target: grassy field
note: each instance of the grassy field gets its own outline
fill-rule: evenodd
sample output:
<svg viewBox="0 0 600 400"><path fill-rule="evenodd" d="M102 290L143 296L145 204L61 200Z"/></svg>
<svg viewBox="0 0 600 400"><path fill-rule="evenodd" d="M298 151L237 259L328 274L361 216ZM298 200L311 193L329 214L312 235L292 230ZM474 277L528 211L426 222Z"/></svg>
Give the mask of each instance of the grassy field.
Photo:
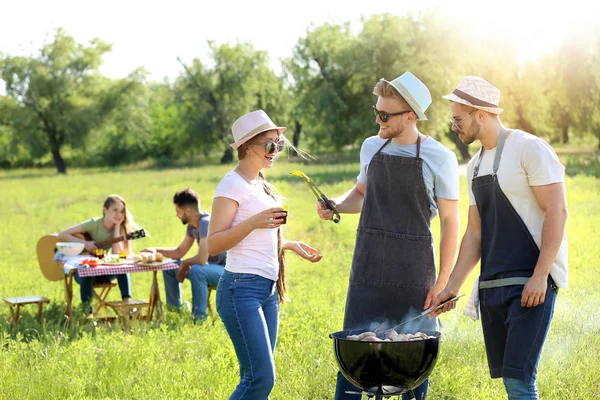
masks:
<svg viewBox="0 0 600 400"><path fill-rule="evenodd" d="M201 326L192 325L190 312L167 312L162 324L139 324L125 332L117 325L95 325L78 312L71 327L66 329L62 315L65 305L63 283L46 281L40 272L35 255L35 245L40 237L101 213L101 204L109 193L118 193L125 197L136 219L152 236L135 242L137 251L147 246L179 244L185 232L170 203L174 192L188 185L200 193L203 209L210 211L212 196L217 183L232 166L202 166L197 168L162 170L127 168L116 170L71 170L68 176L57 176L50 170L0 172L0 208L1 234L0 259L0 296L44 295L52 300L45 310L46 323L42 325L35 320L35 306L26 306L16 332L10 327L8 306L0 306L0 364L5 372L0 375L0 399L226 399L238 380L237 362L230 341L217 315ZM293 301L282 308L280 334L276 352L277 380L271 399L333 399L336 367L329 333L341 329L346 291L358 217L345 215L339 225L319 220L314 210L314 198L305 183L288 173L293 169L301 169L317 182L325 193L337 196L355 183L358 164L300 165L280 160L268 176L287 200L290 210L285 236L312 244L325 255L321 263L311 264L289 255L289 297ZM600 284L598 269L600 257L600 181L594 177L578 175L567 179L569 213L568 232L570 247L570 287L559 294L553 323L539 369L539 391L542 399L600 399L600 315L598 311ZM441 317L444 327L439 359L430 381L430 399L503 399L505 394L501 381L489 379L480 325L466 317L458 309ZM151 273L131 273L134 298L148 298ZM466 223L466 181L462 178L461 218L462 232ZM184 299L190 301L189 281L184 286ZM462 292L470 292L471 276ZM437 239L439 228L435 219L433 229ZM73 304L79 305L78 285ZM117 299L119 290L113 290L110 298Z"/></svg>

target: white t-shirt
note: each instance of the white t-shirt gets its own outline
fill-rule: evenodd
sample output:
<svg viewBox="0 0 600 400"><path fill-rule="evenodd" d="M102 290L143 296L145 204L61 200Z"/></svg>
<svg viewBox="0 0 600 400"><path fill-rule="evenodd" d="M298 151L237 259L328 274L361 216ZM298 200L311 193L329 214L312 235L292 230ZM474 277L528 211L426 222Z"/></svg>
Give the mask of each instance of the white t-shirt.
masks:
<svg viewBox="0 0 600 400"><path fill-rule="evenodd" d="M277 253L277 228L269 229L255 229L227 252L227 258L225 270L235 273L246 273L255 274L274 281L278 279L279 264ZM233 227L258 213L270 208L279 206L278 202L264 191L262 184L258 181L254 184L250 184L234 171L232 171L225 175L217 187L213 198L222 197L231 199L237 202L239 206L231 225Z"/></svg>
<svg viewBox="0 0 600 400"><path fill-rule="evenodd" d="M424 180L430 205L430 220L438 214L437 197L450 200L459 200L459 179L458 164L456 156L453 152L431 137L427 137L421 144L420 157L423 161L422 166ZM374 155L386 141L378 136L366 138L362 145L360 155L360 163L361 169L356 181L362 184L367 184L367 167ZM406 145L397 144L393 140L382 149L382 153L396 156L411 157L416 157L416 144Z"/></svg>
<svg viewBox="0 0 600 400"><path fill-rule="evenodd" d="M551 146L543 140L531 134L518 130L512 130L505 143L497 173L498 182L503 192L524 222L539 248L541 249L542 231L544 216L531 187L564 182L564 168ZM551 270L551 275L557 286L566 289L568 282L568 262L567 237L565 232L561 246ZM493 163L496 152L495 148L484 152L479 169L478 176L491 175L493 168ZM470 205L476 205L471 183L473 178L474 168L478 161L481 148L469 162L467 168L469 199Z"/></svg>

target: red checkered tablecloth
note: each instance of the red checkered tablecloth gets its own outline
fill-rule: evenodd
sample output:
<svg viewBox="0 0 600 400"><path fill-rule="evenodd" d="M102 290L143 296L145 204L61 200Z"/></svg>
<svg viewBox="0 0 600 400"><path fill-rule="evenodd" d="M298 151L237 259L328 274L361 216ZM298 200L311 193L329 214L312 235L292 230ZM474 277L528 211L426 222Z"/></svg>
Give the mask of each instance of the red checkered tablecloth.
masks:
<svg viewBox="0 0 600 400"><path fill-rule="evenodd" d="M115 275L136 272L140 272L175 269L179 268L179 265L175 263L165 263L167 264L149 266L136 264L120 265L104 265L100 264L96 267L78 268L80 278L81 277L97 276L106 275Z"/></svg>

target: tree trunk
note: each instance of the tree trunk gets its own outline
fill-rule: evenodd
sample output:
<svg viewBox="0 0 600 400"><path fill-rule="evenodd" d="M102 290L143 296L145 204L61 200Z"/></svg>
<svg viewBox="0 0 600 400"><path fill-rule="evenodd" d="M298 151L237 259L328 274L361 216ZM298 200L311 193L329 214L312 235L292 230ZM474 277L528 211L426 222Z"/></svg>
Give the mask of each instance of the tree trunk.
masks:
<svg viewBox="0 0 600 400"><path fill-rule="evenodd" d="M448 131L446 133L447 137L453 142L459 151L461 155L462 161L466 162L470 160L471 156L470 157L468 146L464 144L460 138L456 133L452 131L451 126Z"/></svg>
<svg viewBox="0 0 600 400"><path fill-rule="evenodd" d="M300 137L302 129L302 124L297 120L295 120L295 126L292 139L292 143L295 148L298 148L299 142ZM292 154L293 156L297 156L297 152L293 152Z"/></svg>
<svg viewBox="0 0 600 400"><path fill-rule="evenodd" d="M570 118L568 113L564 113L562 114L561 123L562 144L567 144L569 141L569 136Z"/></svg>
<svg viewBox="0 0 600 400"><path fill-rule="evenodd" d="M515 108L518 118L518 125L520 129L524 131L537 136L528 120L525 118L521 104L517 104L516 108Z"/></svg>
<svg viewBox="0 0 600 400"><path fill-rule="evenodd" d="M568 125L564 125L561 127L562 135L562 142L563 144L567 144L569 141L569 135L568 130L569 132L569 127Z"/></svg>
<svg viewBox="0 0 600 400"><path fill-rule="evenodd" d="M56 149L52 149L52 154L54 161L56 167L59 174L66 174L66 166L64 161L61 155L60 156L60 151L57 147Z"/></svg>
<svg viewBox="0 0 600 400"><path fill-rule="evenodd" d="M221 164L227 164L232 162L233 160L233 149L231 148L227 148L224 152L222 157L220 161Z"/></svg>

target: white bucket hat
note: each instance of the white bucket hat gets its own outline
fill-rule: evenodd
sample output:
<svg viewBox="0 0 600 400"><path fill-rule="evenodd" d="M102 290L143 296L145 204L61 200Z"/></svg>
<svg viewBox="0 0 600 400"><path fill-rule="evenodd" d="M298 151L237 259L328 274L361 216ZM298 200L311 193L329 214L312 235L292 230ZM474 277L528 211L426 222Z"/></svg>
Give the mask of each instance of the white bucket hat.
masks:
<svg viewBox="0 0 600 400"><path fill-rule="evenodd" d="M410 72L405 72L404 74L392 81L385 81L394 87L417 115L419 120L427 120L425 113L426 109L431 105L432 100L430 92L423 82L422 82Z"/></svg>
<svg viewBox="0 0 600 400"><path fill-rule="evenodd" d="M494 114L499 114L503 112L503 109L499 107L500 94L500 90L485 80L481 78L473 76L465 76L460 82L457 88L450 94L443 96L443 98Z"/></svg>
<svg viewBox="0 0 600 400"><path fill-rule="evenodd" d="M232 126L232 132L234 140L230 145L233 149L237 149L244 143L253 137L263 132L276 129L281 134L288 128L284 127L280 127L276 126L266 113L262 110L257 110L245 114L236 120Z"/></svg>

